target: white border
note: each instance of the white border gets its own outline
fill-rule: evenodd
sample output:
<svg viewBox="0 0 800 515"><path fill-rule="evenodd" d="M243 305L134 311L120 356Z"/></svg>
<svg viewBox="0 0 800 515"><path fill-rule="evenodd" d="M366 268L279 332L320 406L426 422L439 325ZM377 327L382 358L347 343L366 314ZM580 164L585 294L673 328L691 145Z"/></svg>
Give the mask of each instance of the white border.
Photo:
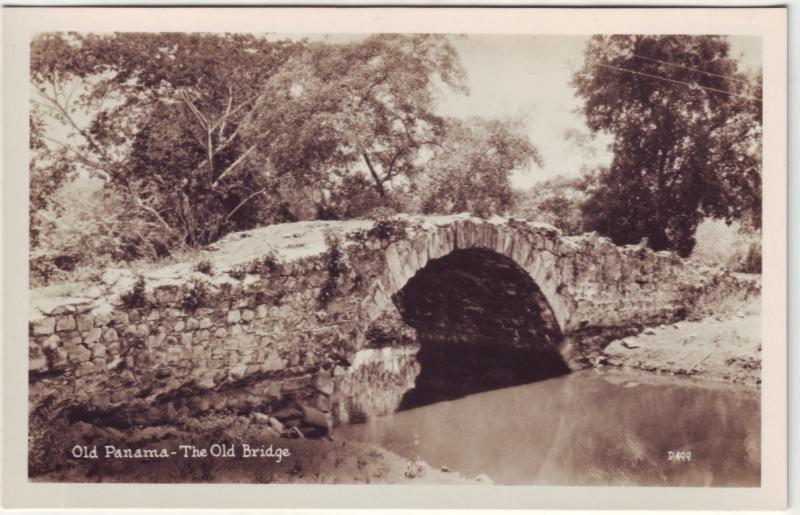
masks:
<svg viewBox="0 0 800 515"><path fill-rule="evenodd" d="M335 508L339 507L562 508L574 509L607 508L782 509L786 498L786 201L786 27L784 9L651 9L641 10L593 9L408 9L388 8L370 9L336 8L222 9L80 9L3 9L3 133L3 228L4 233L3 272L4 365L3 504L8 506L73 507L300 507ZM361 33L365 32L516 33L576 34L585 33L712 33L762 36L765 59L764 150L764 305L763 316L762 488L533 487L397 486L285 485L84 485L28 483L25 478L27 414L26 395L9 393L25 391L27 380L24 366L28 340L25 308L27 301L27 256L27 53L30 34L51 30L103 31L221 31L298 33L321 32Z"/></svg>

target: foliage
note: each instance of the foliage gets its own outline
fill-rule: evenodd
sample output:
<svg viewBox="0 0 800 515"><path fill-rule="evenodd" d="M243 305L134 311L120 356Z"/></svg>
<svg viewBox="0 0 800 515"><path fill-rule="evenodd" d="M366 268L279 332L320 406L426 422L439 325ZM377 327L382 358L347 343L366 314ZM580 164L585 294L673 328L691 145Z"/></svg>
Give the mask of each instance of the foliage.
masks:
<svg viewBox="0 0 800 515"><path fill-rule="evenodd" d="M184 292L182 303L183 308L188 311L192 312L203 306L207 305L211 297L208 283L202 279L193 278Z"/></svg>
<svg viewBox="0 0 800 515"><path fill-rule="evenodd" d="M214 272L214 266L212 262L208 259L204 259L195 264L194 270L200 273L211 276Z"/></svg>
<svg viewBox="0 0 800 515"><path fill-rule="evenodd" d="M372 227L367 232L365 236L387 242L391 242L405 236L408 225L408 221L401 219L382 218L375 221Z"/></svg>
<svg viewBox="0 0 800 515"><path fill-rule="evenodd" d="M103 266L113 262L159 257L209 244L229 232L269 224L311 219L344 219L400 212L449 212L467 210L490 215L507 209L512 201L508 175L539 160L521 125L506 121L450 120L436 113L440 91L466 92L464 70L447 36L377 34L346 43L278 41L257 35L196 33L43 33L31 42L31 249L41 281L61 277L58 266ZM97 183L91 201L62 198L59 192L90 177ZM61 217L70 201L86 213Z"/></svg>
<svg viewBox="0 0 800 515"><path fill-rule="evenodd" d="M562 230L566 235L580 234L586 231L582 206L587 198L587 192L595 177L594 173L587 172L576 177L557 176L539 183L525 191L517 192L514 204L513 214L534 221L547 223Z"/></svg>
<svg viewBox="0 0 800 515"><path fill-rule="evenodd" d="M59 282L65 278L65 274L56 266L53 260L50 256L40 254L38 255L32 255L29 260L29 282L31 287L45 286L55 282Z"/></svg>
<svg viewBox="0 0 800 515"><path fill-rule="evenodd" d="M240 124L252 111L266 79L303 44L271 42L262 37L233 34L132 33L100 34L48 33L36 37L31 46L31 80L34 94L32 125L38 128L48 124L64 127L67 135L59 140L39 129L32 134L32 143L39 152L36 163L47 161L52 164L41 169L32 183L47 185L65 174L61 169L66 162L71 173L81 170L102 178L112 190L128 199L138 216L161 224L189 246L198 246L214 240L227 230L252 226L252 220L247 218L249 208L240 205L260 184L256 167L219 187L219 178L245 166L253 144L241 141ZM35 188L37 198L48 188L44 186Z"/></svg>
<svg viewBox="0 0 800 515"><path fill-rule="evenodd" d="M33 283L46 284L55 278L64 277L59 271L70 271L76 268L89 265L104 266L114 262L127 262L144 258L154 259L165 255L172 244L171 234L158 225L147 220L130 216L130 206L123 197L98 185L98 181L80 179L63 184L53 194L47 207L31 212L32 224L36 242L31 251L31 278Z"/></svg>
<svg viewBox="0 0 800 515"><path fill-rule="evenodd" d="M691 254L692 259L706 266L716 266L723 267L736 272L755 273L761 273L761 232L757 230L752 230L748 225L737 222L729 223L719 219L705 219L698 225L695 235L697 243Z"/></svg>
<svg viewBox="0 0 800 515"><path fill-rule="evenodd" d="M446 135L441 144L434 152L434 156L426 165L426 173L417 186L422 195L422 211L426 213L455 213L467 211L483 216L507 212L512 206L514 197L510 182L510 175L513 171L526 169L533 163L541 165L542 161L538 152L523 132L524 127L521 123L508 120L491 120L471 119L467 121L451 120L447 123Z"/></svg>
<svg viewBox="0 0 800 515"><path fill-rule="evenodd" d="M318 296L318 300L321 305L325 306L335 297L340 293L344 284L350 279L353 274L352 268L342 248L342 242L340 237L334 233L327 233L325 236L325 242L327 246L327 250L325 258L326 263L327 277L321 288Z"/></svg>
<svg viewBox="0 0 800 515"><path fill-rule="evenodd" d="M147 303L145 292L146 284L144 276L138 275L130 290L123 293L120 297L124 307L129 309L145 307Z"/></svg>
<svg viewBox="0 0 800 515"><path fill-rule="evenodd" d="M748 248L747 252L738 267L733 270L737 272L758 274L762 273L762 250L761 241L755 243L751 243Z"/></svg>
<svg viewBox="0 0 800 515"><path fill-rule="evenodd" d="M28 439L27 443L28 455L28 473L31 477L57 470L68 464L71 460L68 451L76 444L75 435L71 432L69 427L70 423L69 410L63 402L59 402L54 394L49 394L32 407L28 419Z"/></svg>
<svg viewBox="0 0 800 515"><path fill-rule="evenodd" d="M230 276L238 280L243 280L248 272L248 266L244 264L238 265L234 267L227 272Z"/></svg>
<svg viewBox="0 0 800 515"><path fill-rule="evenodd" d="M251 261L244 265L247 269L247 273L253 274L272 273L278 272L283 268L278 257L274 252L270 251L260 258Z"/></svg>
<svg viewBox="0 0 800 515"><path fill-rule="evenodd" d="M588 228L609 236L617 243L635 243L646 237L654 250L671 249L688 256L695 243L692 233L705 215L726 219L749 219L754 226L760 225L761 185L761 76L749 77L737 70L736 60L729 56L729 44L725 38L716 36L663 36L615 35L593 37L587 46L584 66L572 80L583 103L583 111L591 131L612 134L614 159L611 166L602 173L585 206Z"/></svg>
<svg viewBox="0 0 800 515"><path fill-rule="evenodd" d="M270 163L277 176L291 175L304 186L318 191L317 204L330 217L353 216L353 204L341 204L341 200L350 200L342 192L372 189L375 194L362 195L363 203L371 205L388 196L397 184L410 179L420 171L417 161L424 150L436 144L442 135L444 120L434 112L438 83L459 91L463 90L463 71L454 50L445 37L436 35L401 35L381 34L371 36L361 41L343 44L310 44L265 85L272 93L259 98L254 116L249 119L243 133L269 147ZM284 130L288 122L292 130Z"/></svg>
<svg viewBox="0 0 800 515"><path fill-rule="evenodd" d="M244 279L247 274L259 275L264 274L273 274L282 270L282 265L277 255L272 250L262 257L236 266L230 269L227 273L232 277L239 280Z"/></svg>

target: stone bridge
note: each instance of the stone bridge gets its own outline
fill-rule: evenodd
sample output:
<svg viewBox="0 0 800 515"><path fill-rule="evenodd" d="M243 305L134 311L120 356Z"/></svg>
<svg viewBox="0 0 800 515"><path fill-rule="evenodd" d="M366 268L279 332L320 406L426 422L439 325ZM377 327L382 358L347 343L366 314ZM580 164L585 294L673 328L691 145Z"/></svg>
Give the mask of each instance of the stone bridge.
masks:
<svg viewBox="0 0 800 515"><path fill-rule="evenodd" d="M401 322L414 329L419 342L439 348L489 348L559 354L570 367L585 366L590 356L610 338L639 331L642 327L702 315L705 306L758 294L759 284L751 278L687 263L670 252L655 252L640 246L619 247L593 233L567 238L551 226L512 219L483 219L462 215L435 217L400 217L383 221L317 221L278 225L230 235L194 260L136 274L127 270L109 270L94 282L31 290L29 357L31 406L62 405L114 425L163 423L212 409L286 414L319 424L318 415L335 411L337 381L361 348L393 344L393 328Z"/></svg>

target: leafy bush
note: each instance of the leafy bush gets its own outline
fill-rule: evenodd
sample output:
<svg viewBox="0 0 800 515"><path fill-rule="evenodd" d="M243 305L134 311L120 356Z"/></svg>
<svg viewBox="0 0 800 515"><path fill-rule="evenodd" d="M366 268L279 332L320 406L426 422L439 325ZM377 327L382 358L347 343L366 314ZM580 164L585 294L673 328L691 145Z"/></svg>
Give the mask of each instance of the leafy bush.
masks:
<svg viewBox="0 0 800 515"><path fill-rule="evenodd" d="M51 196L46 207L31 212L31 283L38 286L68 279L69 274L61 273L79 269L100 269L112 264L129 262L142 259L156 259L168 255L178 244L171 233L161 225L141 216L139 208L123 195L105 188L101 180L77 179L65 183Z"/></svg>
<svg viewBox="0 0 800 515"><path fill-rule="evenodd" d="M537 184L526 191L516 193L515 206L511 214L533 221L547 223L558 228L564 233L568 235L580 234L586 231L587 216L583 209L587 196L587 192L593 179L593 173L585 173L577 177L557 176Z"/></svg>
<svg viewBox="0 0 800 515"><path fill-rule="evenodd" d="M208 285L205 281L197 279L193 279L190 283L188 288L184 292L183 300L182 304L184 308L189 311L194 311L199 308L208 304L210 297L210 290Z"/></svg>
<svg viewBox="0 0 800 515"><path fill-rule="evenodd" d="M145 288L146 286L144 277L139 274L133 284L131 290L122 294L120 298L124 306L129 309L143 307L147 304L145 292Z"/></svg>
<svg viewBox="0 0 800 515"><path fill-rule="evenodd" d="M243 270L247 273L257 275L264 273L274 273L281 270L282 266L278 257L274 252L271 251L261 258L253 260L242 266Z"/></svg>
<svg viewBox="0 0 800 515"><path fill-rule="evenodd" d="M214 267L212 261L205 259L199 262L195 265L194 270L198 272L209 276L213 275L213 271Z"/></svg>
<svg viewBox="0 0 800 515"><path fill-rule="evenodd" d="M44 286L62 280L65 275L63 271L58 268L50 257L45 255L31 256L29 263L30 269L30 287Z"/></svg>
<svg viewBox="0 0 800 515"><path fill-rule="evenodd" d="M734 271L746 273L762 273L762 250L760 242L757 242L750 245L746 254L739 264L739 265Z"/></svg>
<svg viewBox="0 0 800 515"><path fill-rule="evenodd" d="M376 220L371 229L367 233L367 237L374 238L387 242L394 241L404 236L405 236L408 225L408 221L401 219L393 219L388 218Z"/></svg>
<svg viewBox="0 0 800 515"><path fill-rule="evenodd" d="M228 271L228 275L238 280L243 280L248 272L248 265L238 265Z"/></svg>
<svg viewBox="0 0 800 515"><path fill-rule="evenodd" d="M326 233L325 240L328 249L325 257L328 276L320 291L318 299L321 305L325 306L335 297L340 290L342 285L352 273L352 269L342 248L341 238L334 233Z"/></svg>

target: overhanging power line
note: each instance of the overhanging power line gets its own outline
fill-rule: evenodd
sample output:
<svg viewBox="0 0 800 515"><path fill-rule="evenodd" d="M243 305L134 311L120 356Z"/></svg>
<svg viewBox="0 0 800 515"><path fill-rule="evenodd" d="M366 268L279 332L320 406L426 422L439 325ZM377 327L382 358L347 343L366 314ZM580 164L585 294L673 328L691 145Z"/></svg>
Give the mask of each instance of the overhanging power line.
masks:
<svg viewBox="0 0 800 515"><path fill-rule="evenodd" d="M661 76L611 65L597 63L596 66L602 67L615 70L651 78L689 87L702 89L706 90L730 95L755 101L760 103L763 101L759 98L754 96L742 94L720 89L701 85L696 83L691 83L668 78Z"/></svg>
<svg viewBox="0 0 800 515"><path fill-rule="evenodd" d="M720 78L727 80L745 83L749 82L747 80L706 71L701 69L666 61L636 54L631 54L633 57L674 67L690 70L699 73Z"/></svg>

